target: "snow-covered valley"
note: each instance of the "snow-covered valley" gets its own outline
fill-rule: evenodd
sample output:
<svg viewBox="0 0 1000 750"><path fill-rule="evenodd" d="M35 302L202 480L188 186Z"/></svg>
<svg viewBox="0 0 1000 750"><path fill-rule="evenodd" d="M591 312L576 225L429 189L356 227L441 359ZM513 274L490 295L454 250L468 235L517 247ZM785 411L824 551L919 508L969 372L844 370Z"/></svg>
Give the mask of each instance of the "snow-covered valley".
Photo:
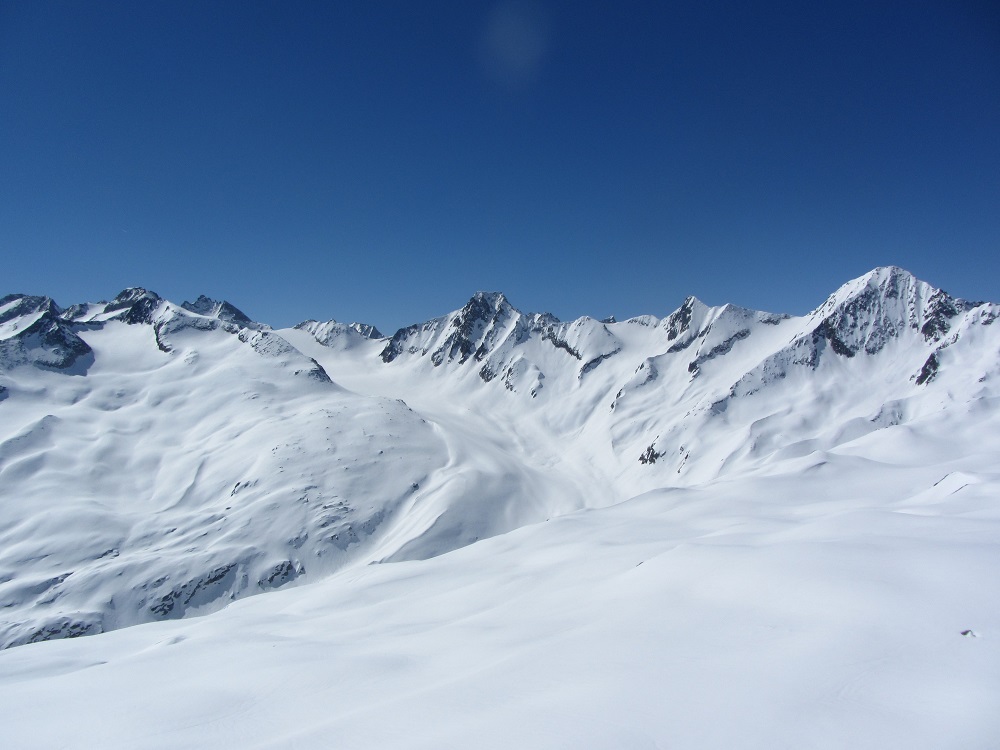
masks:
<svg viewBox="0 0 1000 750"><path fill-rule="evenodd" d="M956 300L896 268L880 268L841 287L811 314L797 318L687 300L672 315L615 322L521 313L498 293L477 293L462 310L384 337L369 326L311 322L277 332L212 299L176 305L144 290L127 290L113 301L60 308L47 298L13 295L0 300L0 647L0 703L10 747L681 748L992 748L1000 737L1000 588L1000 324L1000 305Z"/></svg>

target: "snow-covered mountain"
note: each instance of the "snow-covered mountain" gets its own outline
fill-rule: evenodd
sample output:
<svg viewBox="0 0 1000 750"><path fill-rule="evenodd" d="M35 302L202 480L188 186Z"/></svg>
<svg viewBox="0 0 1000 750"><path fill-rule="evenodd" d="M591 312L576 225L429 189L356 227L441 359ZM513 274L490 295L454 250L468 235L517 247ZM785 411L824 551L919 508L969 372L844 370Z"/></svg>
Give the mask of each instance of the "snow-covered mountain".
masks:
<svg viewBox="0 0 1000 750"><path fill-rule="evenodd" d="M177 306L144 289L126 289L112 301L61 308L49 298L12 295L0 300L0 391L4 415L0 462L4 511L0 528L0 598L3 646L91 632L214 609L238 597L334 570L351 561L429 557L513 528L578 509L610 505L657 487L697 485L724 477L783 471L782 462L826 450L885 428L992 401L1000 366L999 306L955 299L897 268L880 268L841 287L811 314L800 318L704 304L690 297L671 315L604 323L587 317L564 323L550 315L520 312L500 293L476 293L461 310L382 338L371 325L308 321L281 333L251 321L233 305L204 298Z"/></svg>
<svg viewBox="0 0 1000 750"><path fill-rule="evenodd" d="M607 585L593 606L620 606L610 578L679 544L787 550L796 538L816 539L856 562L856 544L872 544L914 564L937 559L940 539L971 539L981 553L961 560L969 594L963 610L989 620L999 610L975 597L998 554L1000 463L1000 305L958 299L891 266L847 282L808 315L798 317L702 303L691 296L666 317L562 321L546 313L523 313L498 292L478 292L459 310L385 337L369 324L310 321L276 332L225 302L203 298L177 305L145 289L126 289L112 301L60 307L48 297L10 295L0 300L0 648L218 611L232 601L267 591L254 613L297 592L343 602L343 588L369 564L425 561L422 568L384 565L358 595L371 604L358 617L376 616L379 585L403 597L395 627L408 629L417 615L398 588L407 575L417 576L419 601L450 601L438 586L464 579L454 566L519 572L479 581L528 599ZM702 585L691 567L628 586L655 598L656 586ZM707 585L728 587L722 557L705 557ZM753 622L784 622L764 586L757 601L769 614ZM497 630L522 627L511 613L490 621ZM938 598L947 587L930 590L922 579L912 596ZM523 626L533 633L550 632L545 618ZM238 622L240 615L218 612L212 622ZM790 587L804 597L817 580ZM580 579L558 572L564 564L580 571ZM975 682L1000 696L1000 684Z"/></svg>

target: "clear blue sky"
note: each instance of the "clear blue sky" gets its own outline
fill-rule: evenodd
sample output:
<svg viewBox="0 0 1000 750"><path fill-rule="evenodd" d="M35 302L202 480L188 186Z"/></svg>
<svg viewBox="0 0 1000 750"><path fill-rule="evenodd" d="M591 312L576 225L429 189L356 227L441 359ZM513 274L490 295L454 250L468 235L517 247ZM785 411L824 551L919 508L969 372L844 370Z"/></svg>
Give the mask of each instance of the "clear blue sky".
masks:
<svg viewBox="0 0 1000 750"><path fill-rule="evenodd" d="M368 321L388 330L456 309L477 289L503 290L520 309L552 312L560 317L670 313L686 295L777 311L805 313L841 283L878 265L897 264L959 296L1000 301L1000 15L992 2L579 2L382 1L336 2L0 0L0 292L49 294L62 304L111 297L125 286L144 285L177 302L203 294L228 299L255 318L282 327L310 317Z"/></svg>

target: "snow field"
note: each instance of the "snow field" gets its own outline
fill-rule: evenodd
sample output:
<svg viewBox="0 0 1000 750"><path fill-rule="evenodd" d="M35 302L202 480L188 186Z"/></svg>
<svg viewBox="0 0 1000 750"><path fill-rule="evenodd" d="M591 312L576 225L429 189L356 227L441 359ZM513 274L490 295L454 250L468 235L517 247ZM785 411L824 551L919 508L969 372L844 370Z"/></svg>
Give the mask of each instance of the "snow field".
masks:
<svg viewBox="0 0 1000 750"><path fill-rule="evenodd" d="M368 326L312 322L276 333L209 299L178 308L141 289L63 316L61 336L22 346L19 332L55 313L36 301L0 306L8 360L0 364L0 640L0 694L12 747L689 748L994 748L1000 733L1000 609L995 572L1000 561L1000 347L997 306L964 304L891 267L847 283L810 316L792 318L687 300L672 316L613 322L522 314L496 293L477 294L462 310L379 340ZM59 372L51 348L79 335L92 352ZM106 630L100 636L21 644ZM19 304L26 318L4 319Z"/></svg>
<svg viewBox="0 0 1000 750"><path fill-rule="evenodd" d="M559 747L734 747L989 748L1000 730L997 718L1000 615L993 583L1000 558L996 513L989 520L949 514L918 516L891 509L911 498L877 470L857 479L892 500L839 498L826 480L767 478L702 490L657 491L613 507L563 516L426 560L348 568L320 582L241 601L210 617L135 627L98 637L25 646L0 653L0 696L11 712L16 747L321 747ZM53 704L59 706L60 722L49 721ZM978 638L959 635L972 626Z"/></svg>

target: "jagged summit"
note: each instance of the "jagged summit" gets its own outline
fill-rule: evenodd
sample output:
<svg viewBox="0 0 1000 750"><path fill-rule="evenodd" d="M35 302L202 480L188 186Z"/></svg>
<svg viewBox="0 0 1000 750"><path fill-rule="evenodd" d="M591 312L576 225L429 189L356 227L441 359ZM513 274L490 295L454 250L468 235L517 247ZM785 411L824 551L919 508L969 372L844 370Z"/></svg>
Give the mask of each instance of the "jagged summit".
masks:
<svg viewBox="0 0 1000 750"><path fill-rule="evenodd" d="M436 366L455 360L461 365L474 356L480 361L485 354L486 339L496 339L508 322L520 320L524 315L511 305L501 292L480 292L475 293L461 309L448 315L401 329L394 334L380 355L384 363L392 362L405 352L422 356L431 351L431 361Z"/></svg>
<svg viewBox="0 0 1000 750"><path fill-rule="evenodd" d="M909 272L896 266L876 267L868 272L843 284L835 291L814 311L814 315L823 316L836 307L845 305L860 297L880 296L886 299L896 299L910 290L932 289L929 285L920 281Z"/></svg>
<svg viewBox="0 0 1000 750"><path fill-rule="evenodd" d="M128 323L134 324L151 322L155 310L163 300L157 293L139 287L125 289L120 293L109 303L105 307L103 312L106 316L115 313L114 317Z"/></svg>
<svg viewBox="0 0 1000 750"><path fill-rule="evenodd" d="M114 309L119 309L143 299L149 299L158 301L162 298L155 292L142 287L130 287L121 291L109 304L109 308Z"/></svg>
<svg viewBox="0 0 1000 750"><path fill-rule="evenodd" d="M497 309L505 305L510 306L509 301L505 294L499 291L485 291L481 290L474 293L465 307L467 308L485 305Z"/></svg>

